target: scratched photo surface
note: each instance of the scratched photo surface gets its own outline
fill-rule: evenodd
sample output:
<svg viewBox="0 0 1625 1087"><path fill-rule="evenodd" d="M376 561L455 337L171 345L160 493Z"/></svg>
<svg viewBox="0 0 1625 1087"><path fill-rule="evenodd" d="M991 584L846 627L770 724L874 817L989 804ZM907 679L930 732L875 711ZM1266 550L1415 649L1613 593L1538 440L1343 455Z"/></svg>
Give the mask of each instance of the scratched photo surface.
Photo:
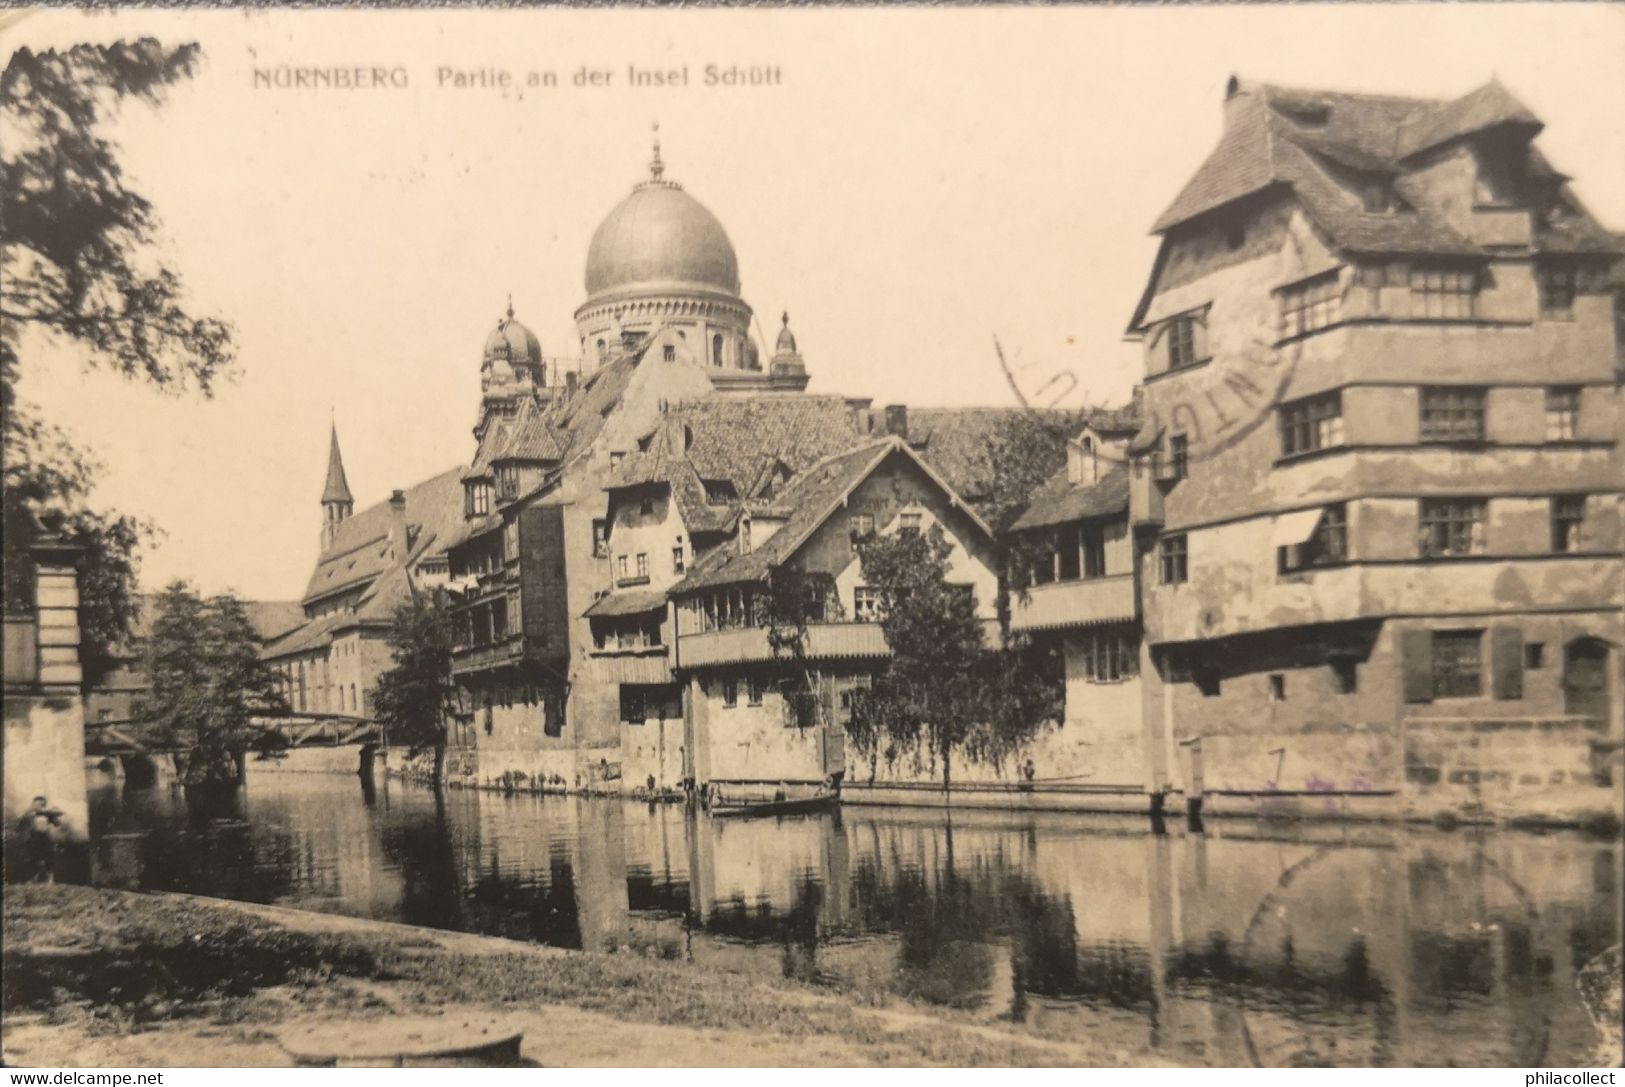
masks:
<svg viewBox="0 0 1625 1087"><path fill-rule="evenodd" d="M11 11L0 16L0 344L5 412L4 1063L39 1066L1618 1066L1625 708L1625 414L1625 15L1614 5L1420 5L976 10Z"/></svg>

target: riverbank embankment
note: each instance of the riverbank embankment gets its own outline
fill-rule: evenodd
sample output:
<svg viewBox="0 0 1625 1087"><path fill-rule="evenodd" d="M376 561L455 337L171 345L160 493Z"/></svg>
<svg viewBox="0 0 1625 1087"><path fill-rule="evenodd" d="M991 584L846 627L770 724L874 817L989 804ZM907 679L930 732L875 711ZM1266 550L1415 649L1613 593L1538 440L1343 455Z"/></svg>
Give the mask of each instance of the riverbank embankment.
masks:
<svg viewBox="0 0 1625 1087"><path fill-rule="evenodd" d="M82 1067L279 1066L293 1063L277 1038L310 1026L351 1024L359 1034L396 1016L481 1015L524 1031L523 1061L551 1066L782 1066L1139 1065L1163 1063L1156 1054L1085 1041L1058 1043L1023 1034L1020 1028L899 1001L867 1007L788 979L775 983L629 954L565 951L510 940L183 895L130 893L60 885L12 886L4 898L4 1062L10 1066Z"/></svg>

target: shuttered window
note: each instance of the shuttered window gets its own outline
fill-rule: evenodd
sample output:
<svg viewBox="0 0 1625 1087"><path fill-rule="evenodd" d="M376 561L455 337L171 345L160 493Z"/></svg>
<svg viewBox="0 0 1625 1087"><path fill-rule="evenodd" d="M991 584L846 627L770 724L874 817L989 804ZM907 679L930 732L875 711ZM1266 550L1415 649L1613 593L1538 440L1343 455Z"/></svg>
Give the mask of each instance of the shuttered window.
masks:
<svg viewBox="0 0 1625 1087"><path fill-rule="evenodd" d="M1431 702L1434 696L1432 653L1432 633L1425 630L1406 630L1401 632L1399 649L1403 680L1403 692L1405 703L1422 703Z"/></svg>
<svg viewBox="0 0 1625 1087"><path fill-rule="evenodd" d="M1492 689L1494 698L1501 700L1516 700L1523 698L1523 683L1524 657L1521 630L1515 627L1497 627L1492 630Z"/></svg>

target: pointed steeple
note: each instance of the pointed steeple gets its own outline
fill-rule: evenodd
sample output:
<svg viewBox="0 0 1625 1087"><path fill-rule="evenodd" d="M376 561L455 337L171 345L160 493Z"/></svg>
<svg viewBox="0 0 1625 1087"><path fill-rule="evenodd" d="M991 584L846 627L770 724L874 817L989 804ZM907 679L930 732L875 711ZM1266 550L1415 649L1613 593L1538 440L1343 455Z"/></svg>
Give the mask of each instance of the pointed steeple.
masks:
<svg viewBox="0 0 1625 1087"><path fill-rule="evenodd" d="M353 504L353 497L348 487L336 431L336 423L331 429L329 463L327 468L326 481L321 501L325 505L331 503Z"/></svg>
<svg viewBox="0 0 1625 1087"><path fill-rule="evenodd" d="M340 525L353 514L353 498L348 487L337 437L335 424L331 429L329 463L321 503L323 511L321 545L324 552L332 546L338 534Z"/></svg>

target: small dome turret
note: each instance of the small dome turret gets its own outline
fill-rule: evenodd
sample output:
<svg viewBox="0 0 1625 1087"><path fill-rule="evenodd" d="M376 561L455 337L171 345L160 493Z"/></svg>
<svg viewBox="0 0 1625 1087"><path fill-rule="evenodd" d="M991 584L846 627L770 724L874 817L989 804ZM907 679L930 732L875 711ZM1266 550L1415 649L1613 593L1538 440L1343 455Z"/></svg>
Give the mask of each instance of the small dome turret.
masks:
<svg viewBox="0 0 1625 1087"><path fill-rule="evenodd" d="M516 366L527 364L540 367L542 360L541 344L535 334L514 317L514 311L510 300L505 317L501 319L488 337L484 347L483 362L489 364L500 361Z"/></svg>

